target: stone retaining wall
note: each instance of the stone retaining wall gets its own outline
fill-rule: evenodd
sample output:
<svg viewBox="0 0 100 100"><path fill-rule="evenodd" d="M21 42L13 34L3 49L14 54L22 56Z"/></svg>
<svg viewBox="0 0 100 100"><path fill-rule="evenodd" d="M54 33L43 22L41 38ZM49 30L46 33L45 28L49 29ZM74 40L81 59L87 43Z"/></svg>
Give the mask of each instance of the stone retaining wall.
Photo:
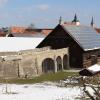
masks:
<svg viewBox="0 0 100 100"><path fill-rule="evenodd" d="M44 59L49 58L53 60L54 60L55 66L55 72L57 72L57 68L56 59L59 55L63 61L63 56L66 55L67 55L69 59L68 50L68 48L59 49L55 50L50 49L50 47L46 47L44 48L37 49L31 50L27 50L21 51L14 53L13 52L11 56L11 53L2 53L0 57L0 78L19 78L17 77L23 78L27 78L39 76L39 75L44 74L42 66L42 61L43 63ZM69 61L65 61L68 63L69 65ZM63 67L63 62L62 65Z"/></svg>

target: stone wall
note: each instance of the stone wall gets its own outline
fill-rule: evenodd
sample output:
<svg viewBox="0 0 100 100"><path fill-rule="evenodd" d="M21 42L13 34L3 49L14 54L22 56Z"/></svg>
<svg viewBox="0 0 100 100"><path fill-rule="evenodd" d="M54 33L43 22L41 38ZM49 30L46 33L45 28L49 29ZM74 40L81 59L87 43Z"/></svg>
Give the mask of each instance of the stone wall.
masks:
<svg viewBox="0 0 100 100"><path fill-rule="evenodd" d="M44 74L42 66L43 65L43 61L46 59L52 59L53 62L54 60L54 71L57 72L57 60L56 62L57 57L61 57L61 61L63 61L64 54L65 55L67 55L68 57L67 61L66 61L68 66L66 67L69 67L69 62L68 48L59 49L55 50L50 49L50 47L47 47L38 49L31 50L27 50L21 51L14 53L13 52L11 56L11 53L6 54L8 53L6 52L7 53L2 53L2 55L0 57L0 78L27 78L39 76L39 75ZM61 62L62 68L63 70L63 62ZM46 66L47 67L49 66L49 62Z"/></svg>
<svg viewBox="0 0 100 100"><path fill-rule="evenodd" d="M16 61L0 61L0 77L3 78L1 77L7 78L5 77L12 78L18 77L18 72L17 74L18 70L18 62Z"/></svg>

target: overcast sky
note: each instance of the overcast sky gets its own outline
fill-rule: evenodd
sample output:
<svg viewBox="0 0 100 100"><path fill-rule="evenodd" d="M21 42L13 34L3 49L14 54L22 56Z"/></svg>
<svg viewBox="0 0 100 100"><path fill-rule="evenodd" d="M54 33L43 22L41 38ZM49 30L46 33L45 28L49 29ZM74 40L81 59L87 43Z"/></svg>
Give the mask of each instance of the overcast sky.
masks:
<svg viewBox="0 0 100 100"><path fill-rule="evenodd" d="M34 23L36 27L50 27L48 28L54 27L58 24L59 16L62 16L64 22L65 21L72 21L73 18L75 14L76 13L81 24L88 25L90 24L92 16L94 16L94 20L97 27L100 27L100 0L0 0L0 27L7 26L19 25L20 26L28 26L30 23Z"/></svg>

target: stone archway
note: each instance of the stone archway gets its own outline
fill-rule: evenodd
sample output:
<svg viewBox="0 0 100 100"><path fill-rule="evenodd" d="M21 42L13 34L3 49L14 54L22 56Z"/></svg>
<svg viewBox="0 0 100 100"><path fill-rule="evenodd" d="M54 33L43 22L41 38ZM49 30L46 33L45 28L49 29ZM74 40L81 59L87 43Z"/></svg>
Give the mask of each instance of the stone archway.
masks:
<svg viewBox="0 0 100 100"><path fill-rule="evenodd" d="M42 65L42 71L45 73L54 72L55 70L55 65L54 60L50 58L47 58L43 60Z"/></svg>
<svg viewBox="0 0 100 100"><path fill-rule="evenodd" d="M68 56L65 54L63 57L63 69L66 70L68 69Z"/></svg>
<svg viewBox="0 0 100 100"><path fill-rule="evenodd" d="M58 56L56 60L57 62L57 71L63 70L62 69L62 60L60 56Z"/></svg>

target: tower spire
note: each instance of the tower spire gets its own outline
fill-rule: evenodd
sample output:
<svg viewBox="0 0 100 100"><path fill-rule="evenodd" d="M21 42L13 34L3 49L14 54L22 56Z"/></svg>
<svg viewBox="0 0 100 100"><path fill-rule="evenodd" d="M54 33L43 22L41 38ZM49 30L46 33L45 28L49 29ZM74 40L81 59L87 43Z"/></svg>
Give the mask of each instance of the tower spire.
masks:
<svg viewBox="0 0 100 100"><path fill-rule="evenodd" d="M62 17L60 15L59 24L63 23L62 22Z"/></svg>
<svg viewBox="0 0 100 100"><path fill-rule="evenodd" d="M80 23L77 17L76 12L74 18L72 21L72 23L74 23L76 25L80 25Z"/></svg>
<svg viewBox="0 0 100 100"><path fill-rule="evenodd" d="M92 15L91 26L94 27L94 19Z"/></svg>
<svg viewBox="0 0 100 100"><path fill-rule="evenodd" d="M79 20L77 18L76 12L74 18L72 22L79 22Z"/></svg>

